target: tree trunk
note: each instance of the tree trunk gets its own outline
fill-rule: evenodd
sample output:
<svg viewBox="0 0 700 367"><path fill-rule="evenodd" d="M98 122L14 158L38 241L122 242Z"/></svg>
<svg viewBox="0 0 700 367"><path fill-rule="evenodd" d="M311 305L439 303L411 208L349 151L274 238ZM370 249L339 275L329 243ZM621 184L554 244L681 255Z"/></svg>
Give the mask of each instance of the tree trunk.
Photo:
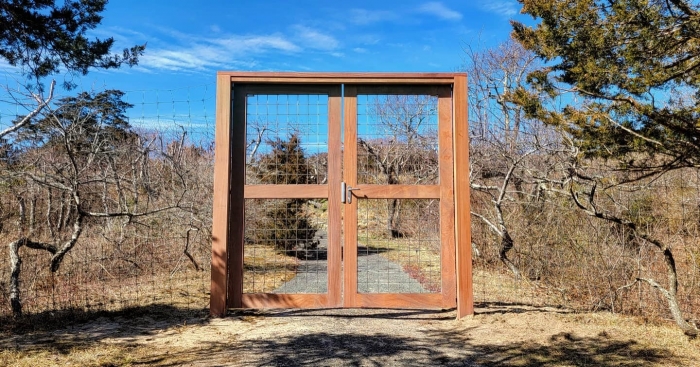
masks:
<svg viewBox="0 0 700 367"><path fill-rule="evenodd" d="M501 243L501 247L499 251L499 258L511 271L517 279L521 279L521 273L517 266L508 258L507 254L514 246L514 242L508 231L504 229L502 230Z"/></svg>
<svg viewBox="0 0 700 367"><path fill-rule="evenodd" d="M14 317L20 317L22 314L22 309L20 289L20 285L19 283L22 260L19 256L19 249L22 243L22 239L9 243L9 250L11 270L10 281L10 301L12 310Z"/></svg>
<svg viewBox="0 0 700 367"><path fill-rule="evenodd" d="M677 274L677 270L674 257L672 251L668 247L663 249L664 262L667 269L668 285L668 289L664 288L657 282L652 279L640 278L638 280L643 281L655 288L667 299L668 306L674 320L687 336L694 338L698 336L700 332L695 324L693 324L684 319L677 298L677 289L678 285ZM660 243L654 241L653 243L659 247Z"/></svg>
<svg viewBox="0 0 700 367"><path fill-rule="evenodd" d="M403 233L400 232L398 228L398 209L399 199L391 199L388 205L387 226L387 230L390 238L398 238L403 237Z"/></svg>

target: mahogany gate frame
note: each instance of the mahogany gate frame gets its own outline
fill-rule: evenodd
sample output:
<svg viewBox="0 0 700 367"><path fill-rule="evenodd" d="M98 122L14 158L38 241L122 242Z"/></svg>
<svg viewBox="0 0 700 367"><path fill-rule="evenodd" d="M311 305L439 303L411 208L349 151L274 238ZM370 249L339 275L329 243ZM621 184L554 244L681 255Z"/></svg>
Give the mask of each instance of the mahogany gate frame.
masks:
<svg viewBox="0 0 700 367"><path fill-rule="evenodd" d="M214 187L210 309L211 316L224 316L228 308L255 307L408 307L426 307L438 304L457 307L457 319L473 313L472 268L468 164L467 76L463 73L311 73L289 72L241 72L219 71L217 75ZM235 93L246 94L251 91L302 92L321 92L328 95L329 175L327 185L298 185L285 193L288 197L328 198L329 208L328 229L329 243L340 240L341 227L340 186L343 179L339 174L342 159L340 149L341 126L345 125L341 119L341 108L346 122L356 118L356 98L358 91L394 91L412 88L419 90L434 89L438 98L440 120L451 118L452 131L446 131L444 124L439 127L440 155L451 155L453 164L452 168L440 166L441 184L431 190L440 200L452 199L449 206L454 212L453 225L441 226L441 231L454 228L454 254L442 254L444 270L454 258L454 276L446 281L443 269L442 294L419 295L409 294L405 298L392 294L360 295L341 275L341 251L335 246L328 246L328 266L329 280L327 294L243 294L244 203L246 198L268 198L270 189L245 186L245 98L233 98ZM345 128L346 149L345 170L357 171L352 151L356 150L356 144L348 144L354 132ZM345 227L355 225L357 200L345 208ZM346 236L356 236L358 232L346 229ZM357 256L356 251L347 251L346 257ZM443 185L444 178L450 178L452 185ZM383 193L375 190L379 197L396 194ZM447 146L443 143L451 137L453 143ZM441 208L441 223L444 214L450 212ZM364 193L372 192L366 184ZM356 274L357 268L345 270ZM341 96L341 86L345 87L345 94ZM444 286L453 287L445 291ZM275 190L284 189L278 185Z"/></svg>

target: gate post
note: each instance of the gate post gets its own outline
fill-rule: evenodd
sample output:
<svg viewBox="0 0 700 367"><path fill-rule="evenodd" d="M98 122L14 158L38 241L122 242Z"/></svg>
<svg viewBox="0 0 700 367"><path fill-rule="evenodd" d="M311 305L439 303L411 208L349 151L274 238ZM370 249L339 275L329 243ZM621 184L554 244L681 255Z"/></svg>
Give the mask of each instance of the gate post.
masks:
<svg viewBox="0 0 700 367"><path fill-rule="evenodd" d="M453 90L454 110L454 137L455 207L456 257L457 299L457 319L474 314L472 270L470 201L469 162L469 143L467 97L467 75L455 75Z"/></svg>
<svg viewBox="0 0 700 367"><path fill-rule="evenodd" d="M231 111L232 107L231 94L231 78L227 75L217 74L216 103L216 117L215 151L213 209L214 214L212 230L211 292L210 297L210 315L220 317L225 316L227 305L228 271L228 255L229 231L228 227L230 192L231 124Z"/></svg>

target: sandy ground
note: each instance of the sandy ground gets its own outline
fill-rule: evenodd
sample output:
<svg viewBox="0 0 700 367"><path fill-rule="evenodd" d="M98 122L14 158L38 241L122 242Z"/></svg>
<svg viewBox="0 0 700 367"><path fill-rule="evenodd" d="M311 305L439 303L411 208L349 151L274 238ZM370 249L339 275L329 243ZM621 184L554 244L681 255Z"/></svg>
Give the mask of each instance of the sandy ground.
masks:
<svg viewBox="0 0 700 367"><path fill-rule="evenodd" d="M603 313L589 314L572 313L562 309L498 304L480 304L475 316L456 321L454 311L361 309L240 311L228 317L215 319L174 310L145 310L142 317L136 310L126 314L104 316L94 320L55 330L35 331L3 336L0 347L15 357L9 365L25 366L44 359L29 359L34 352L49 348L45 365L85 365L91 360L80 356L80 350L118 350L129 355L114 362L93 363L102 366L131 365L188 366L560 366L700 366L700 342L689 340L671 325L647 325L636 319Z"/></svg>

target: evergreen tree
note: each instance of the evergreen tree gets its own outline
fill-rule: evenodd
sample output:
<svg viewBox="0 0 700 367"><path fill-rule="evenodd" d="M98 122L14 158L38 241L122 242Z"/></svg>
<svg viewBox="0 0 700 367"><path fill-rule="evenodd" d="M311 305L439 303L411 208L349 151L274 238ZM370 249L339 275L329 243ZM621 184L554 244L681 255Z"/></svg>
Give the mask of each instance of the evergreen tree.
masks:
<svg viewBox="0 0 700 367"><path fill-rule="evenodd" d="M631 0L613 1L591 0L521 0L523 12L541 20L537 26L529 27L513 21L515 38L547 62L546 66L530 75L530 80L543 91L555 96L561 91L555 87L561 83L566 91L573 90L582 103L555 111L543 109L538 95L521 90L511 96L533 114L550 123L561 126L572 135L584 155L619 159L626 168L654 173L682 167L694 167L700 165L700 131L697 127L700 120L700 9L697 4L682 0Z"/></svg>
<svg viewBox="0 0 700 367"><path fill-rule="evenodd" d="M88 40L86 33L100 24L107 0L1 0L0 5L0 57L4 58L11 65L20 67L23 74L37 82L41 79L64 70L85 75L90 68L116 68L125 63L132 66L138 62L138 58L144 51L146 45L139 45L123 50L121 54L111 54L114 38ZM73 86L69 81L65 83L68 88Z"/></svg>
<svg viewBox="0 0 700 367"><path fill-rule="evenodd" d="M317 231L305 210L308 199L284 199L280 200L272 200L263 217L259 219L256 231L256 238L259 242L273 246L282 251L307 250L315 248L318 244L313 240ZM288 140L276 139L267 142L271 149L270 153L263 156L257 164L257 174L261 182L265 184L281 184L290 185L311 183L311 169L301 145L300 139L297 134L292 134Z"/></svg>
<svg viewBox="0 0 700 367"><path fill-rule="evenodd" d="M666 269L666 282L659 282L652 278L640 276L634 282L644 282L656 289L666 299L670 312L678 326L688 335L694 337L699 334L698 326L683 317L678 298L678 273L672 247L657 233L651 233L627 214L606 209L597 204L598 198L606 194L596 194L620 183L611 179L582 174L579 168L585 157L601 157L630 175L629 182L662 175L671 170L700 166L700 7L697 3L680 0L520 0L523 5L523 12L541 20L534 28L513 21L514 36L525 47L544 59L547 65L529 74L529 79L540 91L554 97L570 90L576 94L577 102L560 109L546 109L538 92L528 92L521 88L509 97L526 108L529 114L566 130L572 138L573 146L567 181L571 195L577 206L590 215L625 227L633 232L634 236L653 246L662 254Z"/></svg>

